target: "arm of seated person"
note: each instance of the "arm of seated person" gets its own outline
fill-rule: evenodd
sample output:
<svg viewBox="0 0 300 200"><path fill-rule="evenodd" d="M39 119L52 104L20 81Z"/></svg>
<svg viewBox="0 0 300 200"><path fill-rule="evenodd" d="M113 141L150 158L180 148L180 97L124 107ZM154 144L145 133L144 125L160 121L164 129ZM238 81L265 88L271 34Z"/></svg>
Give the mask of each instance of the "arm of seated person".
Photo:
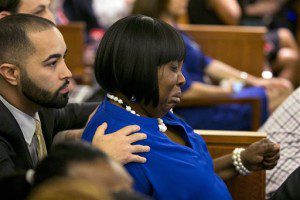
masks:
<svg viewBox="0 0 300 200"><path fill-rule="evenodd" d="M210 77L215 80L222 81L220 80L227 79L234 79L238 80L245 81L245 84L250 85L256 85L256 82L260 79L256 77L249 74L243 79L241 76L241 75L243 72L225 63L218 60L213 60L205 69L205 73Z"/></svg>
<svg viewBox="0 0 300 200"><path fill-rule="evenodd" d="M238 175L238 172L235 170L232 159L232 154L230 154L214 159L214 169L215 171L224 181L232 178Z"/></svg>
<svg viewBox="0 0 300 200"><path fill-rule="evenodd" d="M183 102L185 100L201 100L205 99L206 100L208 99L223 98L231 96L232 92L232 87L230 86L225 88L218 86L216 86L194 81L188 89L184 91L182 98Z"/></svg>
<svg viewBox="0 0 300 200"><path fill-rule="evenodd" d="M15 172L15 165L11 157L13 153L12 151L11 153L12 147L9 147L8 143L4 140L1 139L1 136L0 139L0 177L8 175L14 172Z"/></svg>
<svg viewBox="0 0 300 200"><path fill-rule="evenodd" d="M242 15L242 12L237 0L208 0L208 2L220 19L227 25L238 25Z"/></svg>
<svg viewBox="0 0 300 200"><path fill-rule="evenodd" d="M252 86L263 87L267 89L289 90L289 91L293 89L292 85L289 81L282 78L278 78L266 79L256 77L244 72L237 69L218 60L213 60L205 69L205 73L214 80L216 80L220 81L224 79L232 79L239 80L243 82L247 85Z"/></svg>
<svg viewBox="0 0 300 200"><path fill-rule="evenodd" d="M255 3L247 5L245 9L245 14L249 16L257 16L261 17L273 15L280 10L281 6L287 1L269 0L265 0L261 1L256 1Z"/></svg>
<svg viewBox="0 0 300 200"><path fill-rule="evenodd" d="M248 147L241 154L241 159L244 166L250 171L257 171L269 169L273 169L276 165L278 160L279 160L279 156L280 146L274 143L267 139L263 139L259 141L254 143L253 143ZM223 180L227 180L232 178L238 174L235 169L232 158L232 153L224 156L214 159L214 170Z"/></svg>
<svg viewBox="0 0 300 200"><path fill-rule="evenodd" d="M63 108L54 110L54 133L59 133L57 132L73 129L80 129L84 128L87 122L91 117L95 111L98 105L98 103L72 103L68 104Z"/></svg>

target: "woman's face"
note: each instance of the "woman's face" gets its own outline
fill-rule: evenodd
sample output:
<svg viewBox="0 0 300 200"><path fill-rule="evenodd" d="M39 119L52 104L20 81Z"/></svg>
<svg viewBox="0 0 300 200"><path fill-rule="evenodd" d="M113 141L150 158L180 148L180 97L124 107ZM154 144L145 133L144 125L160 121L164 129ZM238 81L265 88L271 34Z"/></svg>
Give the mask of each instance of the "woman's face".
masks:
<svg viewBox="0 0 300 200"><path fill-rule="evenodd" d="M178 17L184 15L186 13L189 0L169 0L168 9L169 14L175 17Z"/></svg>
<svg viewBox="0 0 300 200"><path fill-rule="evenodd" d="M180 102L181 96L181 90L180 86L181 86L185 83L185 79L182 73L182 62L174 61L173 61L159 68L158 73L159 98L159 104L156 109L156 113L160 116L164 115L172 108L177 104Z"/></svg>

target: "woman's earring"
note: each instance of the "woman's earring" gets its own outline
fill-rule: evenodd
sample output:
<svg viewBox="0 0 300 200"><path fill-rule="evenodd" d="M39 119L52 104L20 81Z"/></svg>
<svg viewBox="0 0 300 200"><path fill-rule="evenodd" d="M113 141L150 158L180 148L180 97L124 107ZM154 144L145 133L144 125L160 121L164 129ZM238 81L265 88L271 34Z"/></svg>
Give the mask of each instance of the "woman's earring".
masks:
<svg viewBox="0 0 300 200"><path fill-rule="evenodd" d="M135 96L133 95L130 100L130 101L135 102L136 100Z"/></svg>

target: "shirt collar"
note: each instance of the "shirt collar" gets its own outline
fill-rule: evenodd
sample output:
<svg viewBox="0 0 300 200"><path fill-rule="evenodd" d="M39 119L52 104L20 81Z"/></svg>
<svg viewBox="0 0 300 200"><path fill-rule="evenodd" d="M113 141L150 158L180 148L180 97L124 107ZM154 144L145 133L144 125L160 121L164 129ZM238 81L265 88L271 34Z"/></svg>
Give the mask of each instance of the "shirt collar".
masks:
<svg viewBox="0 0 300 200"><path fill-rule="evenodd" d="M40 121L38 113L36 113L34 118L21 111L12 105L7 101L0 95L0 100L8 109L12 114L16 120L21 129L22 132L25 140L28 145L30 145L35 132L36 126L36 124L35 119L39 121Z"/></svg>

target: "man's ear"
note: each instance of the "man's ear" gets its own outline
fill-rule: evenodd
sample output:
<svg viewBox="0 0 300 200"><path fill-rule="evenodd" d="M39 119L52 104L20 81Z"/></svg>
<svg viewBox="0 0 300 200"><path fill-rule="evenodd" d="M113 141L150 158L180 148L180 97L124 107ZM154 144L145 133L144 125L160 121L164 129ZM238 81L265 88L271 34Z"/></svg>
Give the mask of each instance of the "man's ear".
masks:
<svg viewBox="0 0 300 200"><path fill-rule="evenodd" d="M12 64L4 63L0 65L0 76L6 81L10 84L15 86L18 85L19 81L20 73L20 69L16 66Z"/></svg>
<svg viewBox="0 0 300 200"><path fill-rule="evenodd" d="M9 15L11 15L11 13L7 11L1 11L0 14L0 19Z"/></svg>

